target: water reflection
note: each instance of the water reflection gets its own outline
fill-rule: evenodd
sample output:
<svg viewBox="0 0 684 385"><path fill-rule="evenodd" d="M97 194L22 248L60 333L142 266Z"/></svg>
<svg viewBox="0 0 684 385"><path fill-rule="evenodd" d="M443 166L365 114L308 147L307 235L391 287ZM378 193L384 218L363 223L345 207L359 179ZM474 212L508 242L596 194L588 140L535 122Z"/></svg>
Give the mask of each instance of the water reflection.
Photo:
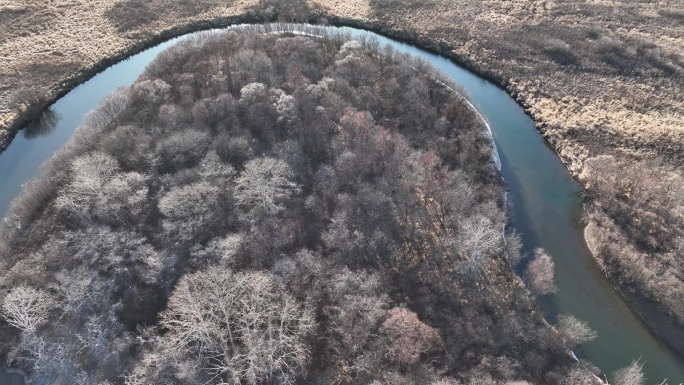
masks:
<svg viewBox="0 0 684 385"><path fill-rule="evenodd" d="M51 108L48 108L42 112L23 129L23 136L27 139L33 139L51 134L57 126L57 124L61 118L60 114Z"/></svg>
<svg viewBox="0 0 684 385"><path fill-rule="evenodd" d="M17 372L11 371L13 370L8 370L4 372L0 369L0 384L5 385L24 385L25 383L24 376Z"/></svg>

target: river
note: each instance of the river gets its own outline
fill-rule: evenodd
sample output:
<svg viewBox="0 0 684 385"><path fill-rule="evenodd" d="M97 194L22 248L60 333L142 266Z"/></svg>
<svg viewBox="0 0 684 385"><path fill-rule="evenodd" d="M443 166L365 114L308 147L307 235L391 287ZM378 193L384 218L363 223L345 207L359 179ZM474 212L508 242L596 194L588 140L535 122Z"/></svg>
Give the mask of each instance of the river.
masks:
<svg viewBox="0 0 684 385"><path fill-rule="evenodd" d="M529 253L536 247L543 247L552 255L555 262L558 293L542 303L547 319L552 323L559 313L572 315L589 323L590 327L598 332L599 337L576 351L578 355L594 363L605 373L610 373L636 359L641 359L648 384L659 384L666 377L671 385L684 382L684 359L648 329L630 309L596 265L583 239L581 191L553 150L536 129L534 124L521 107L503 90L443 57L373 33L345 27L328 27L358 36L362 34L375 38L382 44L390 44L398 51L420 56L438 68L469 92L471 99L490 124L501 162L501 171L510 191L509 198L512 205L510 224L522 234L525 250ZM19 193L22 184L39 173L39 165L68 140L87 112L95 108L103 97L111 93L119 86L131 84L158 53L186 36L174 39L153 47L111 67L68 93L50 108L59 116L54 129L49 135L30 138L19 133L7 150L0 155L0 216L4 216L10 200Z"/></svg>

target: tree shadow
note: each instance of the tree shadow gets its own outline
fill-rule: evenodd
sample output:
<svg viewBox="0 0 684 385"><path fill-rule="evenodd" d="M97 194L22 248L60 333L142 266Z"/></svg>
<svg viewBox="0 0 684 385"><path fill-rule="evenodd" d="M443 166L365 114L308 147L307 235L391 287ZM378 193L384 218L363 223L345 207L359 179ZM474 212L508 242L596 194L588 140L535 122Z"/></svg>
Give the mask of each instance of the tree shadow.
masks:
<svg viewBox="0 0 684 385"><path fill-rule="evenodd" d="M55 129L61 117L59 113L50 108L47 108L28 124L23 130L23 136L27 139L33 139L50 135Z"/></svg>

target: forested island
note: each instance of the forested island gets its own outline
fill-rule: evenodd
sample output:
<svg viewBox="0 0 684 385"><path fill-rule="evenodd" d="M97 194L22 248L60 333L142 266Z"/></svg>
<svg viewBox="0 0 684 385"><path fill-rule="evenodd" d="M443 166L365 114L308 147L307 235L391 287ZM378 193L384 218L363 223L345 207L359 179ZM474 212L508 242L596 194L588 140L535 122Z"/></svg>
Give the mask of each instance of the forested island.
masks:
<svg viewBox="0 0 684 385"><path fill-rule="evenodd" d="M510 269L521 259L519 238L502 232L506 220L503 183L494 162L491 138L484 123L458 88L426 63L366 40L356 41L337 35L320 37L230 31L191 38L162 53L130 88L121 89L89 115L72 140L43 166L42 176L30 182L12 205L0 232L1 354L10 366L21 368L33 384L321 384L595 384L590 363L575 364L568 350L596 336L583 322L567 316L554 329L538 313L533 296L554 292L553 263L543 250L537 250L525 274L529 289ZM616 384L628 377L630 370L617 373Z"/></svg>

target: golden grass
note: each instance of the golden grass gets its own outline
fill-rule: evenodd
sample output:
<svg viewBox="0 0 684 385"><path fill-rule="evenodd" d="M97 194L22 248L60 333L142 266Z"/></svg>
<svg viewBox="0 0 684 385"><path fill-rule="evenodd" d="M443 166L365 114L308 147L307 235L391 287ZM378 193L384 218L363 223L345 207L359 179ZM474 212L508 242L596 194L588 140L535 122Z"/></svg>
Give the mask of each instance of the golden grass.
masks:
<svg viewBox="0 0 684 385"><path fill-rule="evenodd" d="M345 18L361 20L366 20L371 16L372 12L371 6L367 0L310 0L310 3L314 6L320 7L328 11L330 13Z"/></svg>

